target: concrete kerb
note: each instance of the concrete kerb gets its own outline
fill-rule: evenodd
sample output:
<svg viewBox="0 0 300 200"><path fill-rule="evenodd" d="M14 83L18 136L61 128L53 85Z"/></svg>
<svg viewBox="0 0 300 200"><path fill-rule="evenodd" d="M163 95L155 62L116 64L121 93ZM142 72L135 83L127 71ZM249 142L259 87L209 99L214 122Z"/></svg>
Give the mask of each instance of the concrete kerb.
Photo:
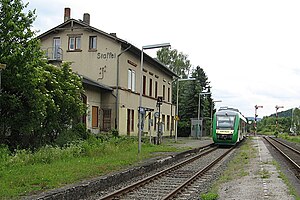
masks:
<svg viewBox="0 0 300 200"><path fill-rule="evenodd" d="M36 195L24 197L23 199L27 200L31 199L42 200L62 200L81 199L86 198L100 191L108 189L108 188L129 180L132 178L143 175L143 174L169 164L182 158L187 157L191 155L200 151L201 147L199 147L169 156L161 158L151 162L119 172L114 173L106 176L103 176L88 180L49 191Z"/></svg>

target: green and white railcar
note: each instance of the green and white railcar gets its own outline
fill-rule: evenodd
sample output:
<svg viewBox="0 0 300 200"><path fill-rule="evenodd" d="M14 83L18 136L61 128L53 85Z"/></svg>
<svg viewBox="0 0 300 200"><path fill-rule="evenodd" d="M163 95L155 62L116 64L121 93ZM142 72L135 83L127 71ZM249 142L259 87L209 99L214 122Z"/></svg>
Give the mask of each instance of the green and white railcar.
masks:
<svg viewBox="0 0 300 200"><path fill-rule="evenodd" d="M246 133L246 130L247 120L237 109L225 107L221 107L214 115L213 122L213 139L214 143L221 145L234 145L245 137Z"/></svg>

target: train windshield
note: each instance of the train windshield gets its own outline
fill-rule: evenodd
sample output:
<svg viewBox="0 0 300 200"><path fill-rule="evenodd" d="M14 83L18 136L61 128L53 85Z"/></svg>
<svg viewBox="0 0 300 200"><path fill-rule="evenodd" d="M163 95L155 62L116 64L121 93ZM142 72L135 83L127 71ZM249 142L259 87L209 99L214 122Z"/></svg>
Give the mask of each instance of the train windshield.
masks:
<svg viewBox="0 0 300 200"><path fill-rule="evenodd" d="M225 115L221 115L217 116L217 128L220 129L234 129L234 126L235 116Z"/></svg>

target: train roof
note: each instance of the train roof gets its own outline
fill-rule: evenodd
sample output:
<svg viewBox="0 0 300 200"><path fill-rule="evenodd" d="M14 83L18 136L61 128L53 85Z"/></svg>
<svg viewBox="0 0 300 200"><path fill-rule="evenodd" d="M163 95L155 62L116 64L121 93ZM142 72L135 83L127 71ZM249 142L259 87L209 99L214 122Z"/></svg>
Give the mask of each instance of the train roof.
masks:
<svg viewBox="0 0 300 200"><path fill-rule="evenodd" d="M229 114L236 115L236 114L245 121L247 121L247 119L243 116L239 110L235 108L225 107L220 107L218 111L217 110L216 115L219 114L223 115L222 114L226 115L224 114Z"/></svg>

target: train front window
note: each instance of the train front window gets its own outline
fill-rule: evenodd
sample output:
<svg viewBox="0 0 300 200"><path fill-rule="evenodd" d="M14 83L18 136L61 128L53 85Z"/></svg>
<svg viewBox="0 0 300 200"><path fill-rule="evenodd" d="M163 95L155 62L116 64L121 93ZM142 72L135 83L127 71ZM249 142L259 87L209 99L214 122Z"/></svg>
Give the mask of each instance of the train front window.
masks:
<svg viewBox="0 0 300 200"><path fill-rule="evenodd" d="M220 129L234 129L234 126L235 116L224 115L221 115L217 116L217 128Z"/></svg>

